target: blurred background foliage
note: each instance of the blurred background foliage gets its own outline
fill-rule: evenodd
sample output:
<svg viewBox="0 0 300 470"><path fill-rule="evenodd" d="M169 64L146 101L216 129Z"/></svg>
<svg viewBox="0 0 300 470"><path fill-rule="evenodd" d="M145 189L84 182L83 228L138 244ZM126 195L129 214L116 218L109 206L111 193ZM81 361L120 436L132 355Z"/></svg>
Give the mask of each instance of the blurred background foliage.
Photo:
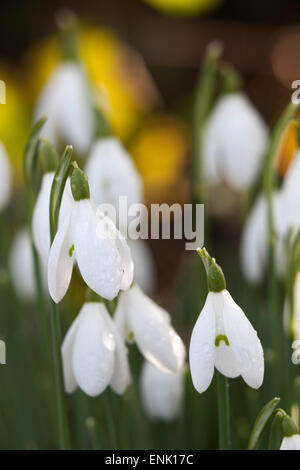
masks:
<svg viewBox="0 0 300 470"><path fill-rule="evenodd" d="M194 86L206 46L211 40L218 39L224 44L224 58L240 70L246 92L268 124L272 125L291 96L291 81L300 78L300 3L296 0L255 0L242 2L235 0L112 0L21 2L13 0L0 3L0 78L7 83L7 104L0 107L0 137L7 149L14 167L15 196L2 221L4 235L1 244L1 259L5 267L11 236L24 220L24 205L22 175L22 152L31 122L31 115L36 96L60 57L54 21L55 12L62 7L71 8L81 20L80 56L99 95L102 107L117 134L129 150L144 180L147 204L161 202L184 204L191 201L190 172L190 126ZM174 424L150 422L146 419L138 399L138 377L141 359L133 346L132 365L135 381L122 400L108 391L96 399L90 399L78 390L68 401L74 447L85 448L118 446L124 448L217 448L217 431L215 387L201 396L193 389L189 375L186 380L185 408L181 418ZM7 341L7 364L0 369L0 448L51 448L55 446L53 404L50 398L51 378L36 323L35 306L19 304L4 269L0 273L2 289L0 333ZM248 286L242 278L239 266L239 241L247 202L223 184L212 193L206 209L209 220L209 248L224 269L230 291L243 308L259 332L265 351L267 365L265 381L266 386L259 392L248 389L239 378L231 381L232 421L235 438L234 448L245 447L254 418L263 404L277 393L272 386L271 368L272 352L268 347L270 334L264 301L264 285L259 290ZM184 240L151 240L149 244L156 262L157 279L156 300L167 308L173 316L175 326L188 346L191 330L206 296L206 284L200 260L192 253L184 251ZM64 300L63 317L64 331L78 312L83 296L80 280L75 276L72 289ZM120 423L116 440L104 413L108 402L113 406L115 422ZM282 148L287 160L295 144L295 128L285 135ZM85 423L88 416L94 416L97 422L96 442ZM285 172L287 162L277 158L277 167L280 174Z"/></svg>

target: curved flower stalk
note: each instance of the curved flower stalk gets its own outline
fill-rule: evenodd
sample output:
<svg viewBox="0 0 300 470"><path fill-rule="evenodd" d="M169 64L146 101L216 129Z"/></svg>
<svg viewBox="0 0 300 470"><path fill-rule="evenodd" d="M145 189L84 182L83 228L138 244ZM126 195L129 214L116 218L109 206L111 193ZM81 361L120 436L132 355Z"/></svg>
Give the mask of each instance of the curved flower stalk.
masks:
<svg viewBox="0 0 300 470"><path fill-rule="evenodd" d="M204 306L193 329L190 345L190 365L192 378L194 386L199 393L203 393L209 386L213 377L215 368L226 377L233 378L241 375L246 383L251 387L257 389L262 385L264 373L264 359L262 347L256 332L240 307L235 303L227 289L224 276L221 269L216 263L214 259L209 256L205 249L198 251L207 267L207 271L209 292Z"/></svg>
<svg viewBox="0 0 300 470"><path fill-rule="evenodd" d="M9 257L9 266L13 284L18 295L25 300L31 301L35 299L37 294L35 278L31 243L29 234L27 230L24 228L17 232L13 240ZM42 266L43 269L41 270L43 285L46 292L47 284L47 272L45 266Z"/></svg>
<svg viewBox="0 0 300 470"><path fill-rule="evenodd" d="M211 184L217 184L223 179L231 186L239 190L247 189L255 180L258 174L262 164L263 156L267 146L268 134L266 126L258 113L245 95L239 92L225 94L219 98L211 114L208 119L204 133L202 155L203 153L203 167L204 175Z"/></svg>
<svg viewBox="0 0 300 470"><path fill-rule="evenodd" d="M89 180L91 197L97 205L104 203L109 203L118 208L120 196L126 196L128 206L135 203L141 203L143 200L143 182L141 177L137 170L131 157L116 137L110 136L98 140L93 144L86 166L85 170Z"/></svg>
<svg viewBox="0 0 300 470"><path fill-rule="evenodd" d="M168 372L164 371L145 360L142 370L141 377L141 392L143 405L146 412L149 417L155 419L160 419L167 422L172 421L180 415L182 409L184 390L184 368L179 369L177 372Z"/></svg>
<svg viewBox="0 0 300 470"><path fill-rule="evenodd" d="M128 237L127 242L129 246L134 266L134 280L141 288L147 295L151 295L155 289L155 269L154 260L151 252L147 244L144 240L136 239L138 240L132 240Z"/></svg>
<svg viewBox="0 0 300 470"><path fill-rule="evenodd" d="M34 243L39 254L45 265L47 265L50 248L50 231L49 212L50 194L55 172L48 172L43 175L40 191L37 198L33 213L32 225L33 237ZM59 216L59 223L64 220L68 215L72 201L72 196L70 184L70 179L68 178L63 195Z"/></svg>
<svg viewBox="0 0 300 470"><path fill-rule="evenodd" d="M129 288L133 278L133 265L129 248L125 240L109 218L99 211L89 197L89 188L86 176L79 168L74 168L71 179L71 186L73 197L69 212L59 226L51 247L48 262L48 286L51 297L57 304L64 296L70 283L74 263L76 260L80 272L87 285L100 296L110 300L117 296L120 289L125 290Z"/></svg>
<svg viewBox="0 0 300 470"><path fill-rule="evenodd" d="M60 140L67 142L72 142L76 151L82 154L87 151L92 141L94 130L94 120L92 106L92 100L89 91L87 78L83 69L80 64L73 61L66 61L57 66L52 73L41 92L38 98L34 114L35 120L45 115L48 117L47 121L42 131L42 136L48 139L54 146L58 145Z"/></svg>
<svg viewBox="0 0 300 470"><path fill-rule="evenodd" d="M185 358L185 348L181 339L176 333L172 327L170 321L170 314L156 304L148 297L143 293L139 286L135 284L128 290L120 294L115 316L115 320L120 332L128 341L134 340L144 357L155 366L163 370L176 372L182 368Z"/></svg>
<svg viewBox="0 0 300 470"><path fill-rule="evenodd" d="M65 389L67 393L73 393L78 386L87 394L93 397L100 394L110 385L115 392L122 395L131 381L127 357L127 349L121 336L114 322L108 313L103 303L97 302L88 302L83 305L80 312L69 329L64 339L62 346L63 368L64 373Z"/></svg>
<svg viewBox="0 0 300 470"><path fill-rule="evenodd" d="M11 192L11 169L9 161L9 158L4 146L0 140L0 210L3 210L7 205L10 198Z"/></svg>

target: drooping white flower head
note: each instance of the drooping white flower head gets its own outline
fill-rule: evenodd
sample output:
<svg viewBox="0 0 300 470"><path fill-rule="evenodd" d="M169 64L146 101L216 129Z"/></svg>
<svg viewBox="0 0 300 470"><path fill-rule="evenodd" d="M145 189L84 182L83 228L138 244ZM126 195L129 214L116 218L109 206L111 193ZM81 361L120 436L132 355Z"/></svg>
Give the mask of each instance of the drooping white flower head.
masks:
<svg viewBox="0 0 300 470"><path fill-rule="evenodd" d="M114 323L103 304L98 302L89 302L84 304L79 314L73 322L64 339L62 346L62 353L65 387L66 393L71 393L75 391L78 385L86 394L93 397L101 394L109 384L115 392L122 395L131 381L127 357L127 348Z"/></svg>
<svg viewBox="0 0 300 470"><path fill-rule="evenodd" d="M174 420L181 414L184 390L184 369L182 368L175 372L164 371L145 360L142 370L141 377L141 390L142 402L147 415L151 418L160 419L167 422Z"/></svg>
<svg viewBox="0 0 300 470"><path fill-rule="evenodd" d="M50 194L54 176L54 172L48 172L43 175L40 191L37 198L33 213L32 225L33 237L36 248L44 263L47 265L50 248L50 231L49 214ZM68 214L73 200L70 185L70 180L68 177L63 195L61 205L59 217L59 224Z"/></svg>
<svg viewBox="0 0 300 470"><path fill-rule="evenodd" d="M194 386L199 393L204 392L209 386L214 374L214 367L225 376L231 378L241 376L249 386L256 389L260 387L263 381L264 371L264 365L263 350L256 332L240 307L236 304L227 289L217 293L209 292L206 301L193 330L190 345L190 367Z"/></svg>
<svg viewBox="0 0 300 470"><path fill-rule="evenodd" d="M133 265L129 248L125 240L109 218L100 211L90 199L82 199L78 201L73 200L70 211L60 223L50 251L48 263L48 284L50 295L57 304L64 296L68 288L71 279L74 262L76 261L80 272L87 285L100 296L110 300L117 296L120 289L125 290L129 288L133 278Z"/></svg>
<svg viewBox="0 0 300 470"><path fill-rule="evenodd" d="M122 335L130 341L132 336L138 347L146 359L157 367L164 370L176 372L183 366L185 355L185 348L181 339L176 333L172 327L170 321L170 316L167 311L160 307L144 294L140 288L135 284L128 290L120 294L118 304L115 315L115 321Z"/></svg>
<svg viewBox="0 0 300 470"><path fill-rule="evenodd" d="M243 231L241 243L241 266L246 279L252 283L259 283L263 278L267 262L267 222L268 218L267 209L267 203L265 197L261 195L257 199L248 217ZM285 267L283 245L286 232L286 224L284 212L284 203L281 192L278 191L273 193L273 219L276 236L275 254L276 258L276 266L278 275L282 276Z"/></svg>
<svg viewBox="0 0 300 470"><path fill-rule="evenodd" d="M143 203L143 184L142 179L135 166L131 157L124 148L118 139L114 137L107 137L97 140L92 148L85 170L89 180L91 197L97 205L105 203L111 204L116 210L118 216L119 200L120 196L126 196L128 209L132 204ZM119 229L123 232L123 227L119 225Z"/></svg>
<svg viewBox="0 0 300 470"><path fill-rule="evenodd" d="M300 450L300 435L296 434L295 435L284 437L281 444L280 449L281 450Z"/></svg>
<svg viewBox="0 0 300 470"><path fill-rule="evenodd" d="M205 249L199 250L199 254L207 265L207 271L209 290L205 304L198 318L193 330L190 343L190 352L189 356L192 379L194 386L199 393L204 392L209 386L213 377L215 368L226 377L233 378L241 376L249 386L256 389L260 387L263 381L264 373L264 359L263 350L256 332L240 307L235 303L227 289L225 279L221 269L216 263L214 259L209 257Z"/></svg>
<svg viewBox="0 0 300 470"><path fill-rule="evenodd" d="M94 120L87 80L85 73L81 66L77 63L72 61L66 61L57 66L52 73L41 92L38 98L34 115L34 121L46 115L47 119L42 131L42 136L46 138L56 147L60 139L66 142L72 142L76 151L82 154L87 151L92 141L94 130Z"/></svg>
<svg viewBox="0 0 300 470"><path fill-rule="evenodd" d="M9 257L9 267L14 287L17 293L20 297L29 301L36 299L36 288L34 272L32 249L29 235L27 229L24 228L18 231L13 240ZM47 282L46 269L44 265L42 265L42 279L44 287L46 288Z"/></svg>
<svg viewBox="0 0 300 470"><path fill-rule="evenodd" d="M8 155L3 145L0 140L0 211L4 209L8 203L11 193L11 168Z"/></svg>
<svg viewBox="0 0 300 470"><path fill-rule="evenodd" d="M203 167L205 176L211 184L215 184L219 182L223 179L230 185L238 190L242 190L250 186L258 175L262 162L263 155L266 148L268 136L267 128L259 114L255 109L246 96L242 92L224 94L218 100L208 120L204 134L203 147Z"/></svg>
<svg viewBox="0 0 300 470"><path fill-rule="evenodd" d="M151 252L147 244L144 240L139 239L135 240L128 238L127 242L130 248L132 258L134 266L134 280L142 289L147 295L151 295L155 288L155 269L154 260Z"/></svg>

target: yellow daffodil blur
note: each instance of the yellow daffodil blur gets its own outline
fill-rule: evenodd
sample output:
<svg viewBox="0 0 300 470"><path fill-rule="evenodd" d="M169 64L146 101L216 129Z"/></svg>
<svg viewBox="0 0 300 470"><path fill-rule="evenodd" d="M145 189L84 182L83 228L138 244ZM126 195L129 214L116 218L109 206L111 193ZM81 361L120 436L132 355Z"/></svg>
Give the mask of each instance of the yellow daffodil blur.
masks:
<svg viewBox="0 0 300 470"><path fill-rule="evenodd" d="M140 131L130 147L130 151L133 156L136 165L144 180L146 196L147 202L160 202L158 201L171 202L170 197L175 202L181 202L186 199L188 188L186 182L185 169L187 160L188 146L188 138L187 131L183 123L177 118L173 116L165 114L159 114L149 118Z"/></svg>
<svg viewBox="0 0 300 470"><path fill-rule="evenodd" d="M208 12L212 10L220 4L222 0L143 0L144 2L161 11L165 13L177 15L191 15Z"/></svg>
<svg viewBox="0 0 300 470"><path fill-rule="evenodd" d="M297 120L292 120L286 127L283 133L279 143L275 159L275 168L278 173L282 176L284 176L290 164L291 163L298 148L297 132L299 124Z"/></svg>

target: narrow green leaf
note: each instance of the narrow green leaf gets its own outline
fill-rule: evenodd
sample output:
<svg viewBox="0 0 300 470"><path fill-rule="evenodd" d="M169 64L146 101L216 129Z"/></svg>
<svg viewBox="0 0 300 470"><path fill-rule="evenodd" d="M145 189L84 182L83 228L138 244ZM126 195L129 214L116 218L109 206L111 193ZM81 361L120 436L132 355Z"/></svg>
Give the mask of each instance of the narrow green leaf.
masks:
<svg viewBox="0 0 300 470"><path fill-rule="evenodd" d="M54 177L51 189L50 200L49 214L50 220L50 225L51 243L55 236L57 230L57 226L60 207L63 193L66 181L69 173L71 157L73 149L72 146L66 146L66 147L60 161L55 174Z"/></svg>
<svg viewBox="0 0 300 470"><path fill-rule="evenodd" d="M276 413L272 422L269 438L268 447L269 450L278 450L280 447L282 439L281 422L281 415L280 413Z"/></svg>
<svg viewBox="0 0 300 470"><path fill-rule="evenodd" d="M33 187L32 186L34 178L38 152L39 140L39 136L40 132L46 121L46 117L42 117L32 128L24 150L24 158L23 162L24 168L24 175L26 187L27 186Z"/></svg>
<svg viewBox="0 0 300 470"><path fill-rule="evenodd" d="M276 397L269 402L265 405L259 413L253 427L250 437L248 446L248 450L256 450L259 446L268 425L281 399Z"/></svg>

